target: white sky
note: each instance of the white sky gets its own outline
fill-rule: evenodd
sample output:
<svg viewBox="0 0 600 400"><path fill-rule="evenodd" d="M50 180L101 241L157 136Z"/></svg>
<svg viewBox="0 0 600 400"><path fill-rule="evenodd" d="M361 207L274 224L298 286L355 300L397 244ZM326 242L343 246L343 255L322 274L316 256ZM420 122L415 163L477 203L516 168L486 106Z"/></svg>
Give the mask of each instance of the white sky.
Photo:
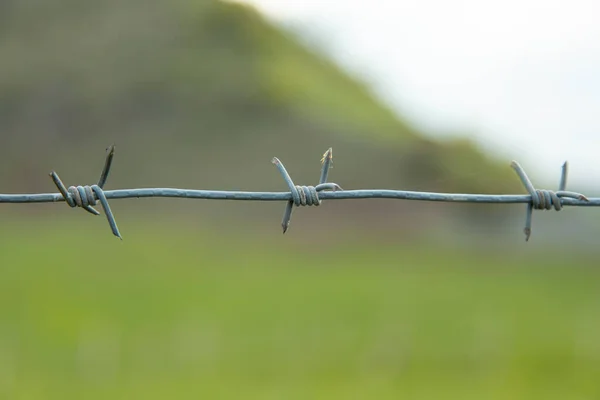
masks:
<svg viewBox="0 0 600 400"><path fill-rule="evenodd" d="M464 132L508 161L516 159L530 172L551 181L558 181L560 166L567 158L570 162L570 189L576 190L578 184L593 184L600 181L600 161L597 156L600 149L600 1L507 0L501 1L459 0L368 0L242 0L254 5L275 21L299 29L330 51L332 58L368 79L380 96L398 110L399 114L427 131L440 135L452 131Z"/></svg>

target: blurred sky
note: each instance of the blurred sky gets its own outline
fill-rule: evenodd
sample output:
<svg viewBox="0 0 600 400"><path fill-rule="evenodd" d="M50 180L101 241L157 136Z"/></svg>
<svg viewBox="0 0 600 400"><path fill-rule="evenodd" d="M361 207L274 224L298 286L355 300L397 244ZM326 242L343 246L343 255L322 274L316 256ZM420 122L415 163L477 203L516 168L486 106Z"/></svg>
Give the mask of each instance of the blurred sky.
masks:
<svg viewBox="0 0 600 400"><path fill-rule="evenodd" d="M372 84L377 93L414 124L436 135L446 135L455 132L466 133L507 161L518 159L526 168L551 181L557 181L561 164L567 158L570 162L570 183L591 185L600 179L600 164L597 156L600 146L600 1L507 0L494 2L473 0L423 0L419 1L385 0L356 1L346 0L241 0L255 6L275 21L300 31L334 58Z"/></svg>

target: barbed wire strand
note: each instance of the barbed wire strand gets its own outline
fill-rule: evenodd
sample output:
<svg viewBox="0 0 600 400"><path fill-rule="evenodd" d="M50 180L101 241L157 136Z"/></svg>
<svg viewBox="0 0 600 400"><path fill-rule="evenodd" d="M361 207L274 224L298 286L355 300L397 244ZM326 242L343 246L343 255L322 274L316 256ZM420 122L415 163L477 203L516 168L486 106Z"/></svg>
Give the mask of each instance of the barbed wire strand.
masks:
<svg viewBox="0 0 600 400"><path fill-rule="evenodd" d="M531 235L533 210L562 210L564 206L600 206L600 198L588 198L582 194L566 190L568 163L563 164L558 191L535 188L522 167L515 160L511 164L527 191L528 195L506 194L477 194L443 193L379 189L344 190L338 184L327 182L329 170L332 166L332 148L326 151L321 160L322 166L319 184L315 186L304 186L296 185L280 160L274 157L272 163L276 166L289 188L289 192L266 192L203 190L168 188L141 188L110 190L104 190L114 157L115 145L108 147L104 166L97 184L89 186L71 186L67 188L54 170L49 175L58 189L60 193L8 194L0 194L0 203L44 203L65 201L71 208L79 207L95 215L101 214L93 207L99 201L103 208L113 235L123 240L108 202L109 199L141 198L153 197L222 200L255 201L287 201L281 225L284 233L288 230L294 206L319 206L323 200L364 199L392 199L437 202L527 204L524 233L528 242Z"/></svg>

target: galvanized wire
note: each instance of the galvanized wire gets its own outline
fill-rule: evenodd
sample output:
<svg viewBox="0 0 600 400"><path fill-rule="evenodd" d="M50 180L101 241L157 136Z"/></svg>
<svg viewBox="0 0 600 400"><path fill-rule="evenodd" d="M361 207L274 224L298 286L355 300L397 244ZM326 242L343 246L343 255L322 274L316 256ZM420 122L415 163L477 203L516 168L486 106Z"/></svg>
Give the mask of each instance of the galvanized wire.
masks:
<svg viewBox="0 0 600 400"><path fill-rule="evenodd" d="M283 234L288 230L293 206L319 206L323 200L364 199L393 199L440 202L477 203L527 204L526 222L524 230L526 240L530 240L533 210L561 210L565 206L600 206L600 198L588 198L580 193L566 191L568 164L564 162L558 191L535 188L522 167L515 160L511 164L529 194L525 195L510 194L502 195L421 192L416 191L367 189L357 190L344 190L337 184L327 182L329 170L332 164L332 148L328 149L321 160L322 166L319 184L315 186L300 186L295 184L280 160L274 157L272 162L277 168L287 184L289 192L261 192L202 190L167 188L142 188L111 190L103 189L110 172L115 150L114 145L107 149L107 156L98 183L90 186L74 186L66 187L54 170L49 174L60 193L14 194L0 194L0 203L43 203L64 201L72 208L79 207L95 215L101 214L93 207L99 201L103 207L112 233L117 237L122 239L113 214L108 203L109 199L141 198L152 197L223 200L264 201L287 201L282 222Z"/></svg>

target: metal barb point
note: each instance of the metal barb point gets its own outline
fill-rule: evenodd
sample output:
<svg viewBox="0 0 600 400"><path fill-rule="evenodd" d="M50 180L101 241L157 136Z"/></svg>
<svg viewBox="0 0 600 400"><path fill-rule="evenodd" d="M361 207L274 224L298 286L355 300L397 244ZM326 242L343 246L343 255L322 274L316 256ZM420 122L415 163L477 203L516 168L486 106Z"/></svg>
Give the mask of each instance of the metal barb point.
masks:
<svg viewBox="0 0 600 400"><path fill-rule="evenodd" d="M115 145L114 144L107 148L107 155L105 160L105 164L101 173L101 175L98 182L98 185L101 189L104 186L108 177L114 156L115 149Z"/></svg>
<svg viewBox="0 0 600 400"><path fill-rule="evenodd" d="M565 191L566 189L568 170L568 161L565 161L562 166L561 172L561 176L559 186L559 191Z"/></svg>
<svg viewBox="0 0 600 400"><path fill-rule="evenodd" d="M322 168L319 183L322 184L327 182L328 177L329 169L332 168L332 148L330 147L323 155L322 160L321 158Z"/></svg>

